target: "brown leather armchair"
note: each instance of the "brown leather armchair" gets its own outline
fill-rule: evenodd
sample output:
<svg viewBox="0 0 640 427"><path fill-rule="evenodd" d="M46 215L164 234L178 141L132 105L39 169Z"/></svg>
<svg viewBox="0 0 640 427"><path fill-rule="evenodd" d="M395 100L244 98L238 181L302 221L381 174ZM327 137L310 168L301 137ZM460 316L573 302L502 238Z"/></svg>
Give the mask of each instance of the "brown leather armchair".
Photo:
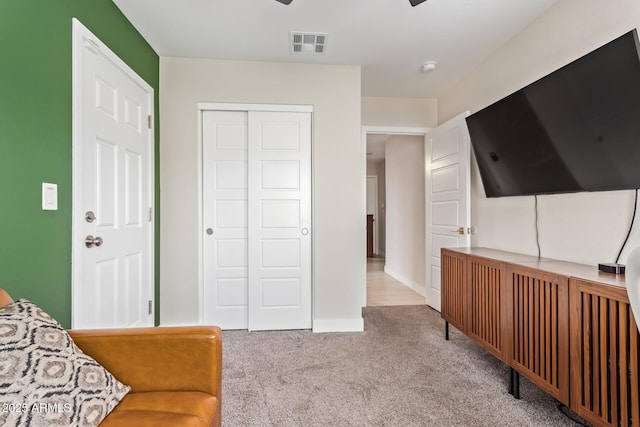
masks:
<svg viewBox="0 0 640 427"><path fill-rule="evenodd" d="M70 335L81 350L96 360L122 382L131 386L131 390L100 425L108 427L133 426L140 427L178 427L182 426L197 427L221 427L221 395L222 345L220 328L212 326L194 326L190 327L167 327L95 330L70 330ZM0 308L14 301L4 290L0 289Z"/></svg>

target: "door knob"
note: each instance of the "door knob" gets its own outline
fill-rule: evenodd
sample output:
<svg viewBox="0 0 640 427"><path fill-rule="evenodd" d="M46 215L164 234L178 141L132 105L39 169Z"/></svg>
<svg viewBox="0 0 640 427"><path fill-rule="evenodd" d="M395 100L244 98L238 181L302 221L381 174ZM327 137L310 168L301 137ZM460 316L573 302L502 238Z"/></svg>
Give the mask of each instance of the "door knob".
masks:
<svg viewBox="0 0 640 427"><path fill-rule="evenodd" d="M306 228L302 228L301 230L301 234L303 235L307 235L309 232L310 231Z"/></svg>
<svg viewBox="0 0 640 427"><path fill-rule="evenodd" d="M452 233L456 233L461 235L468 234L475 234L475 232L476 232L474 227L467 227L465 230L465 227L458 227L457 229L453 230L451 230Z"/></svg>
<svg viewBox="0 0 640 427"><path fill-rule="evenodd" d="M104 240L100 237L95 237L91 235L87 235L85 239L85 244L87 248L90 248L94 246L98 247L102 245Z"/></svg>

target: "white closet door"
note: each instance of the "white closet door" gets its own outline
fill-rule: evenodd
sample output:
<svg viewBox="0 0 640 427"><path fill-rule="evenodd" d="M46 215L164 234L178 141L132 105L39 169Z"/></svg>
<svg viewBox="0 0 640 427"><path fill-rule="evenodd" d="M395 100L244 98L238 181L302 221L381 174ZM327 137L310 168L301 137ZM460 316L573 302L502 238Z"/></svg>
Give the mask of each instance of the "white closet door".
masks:
<svg viewBox="0 0 640 427"><path fill-rule="evenodd" d="M304 329L311 326L311 113L249 112L248 215L249 221L249 330Z"/></svg>
<svg viewBox="0 0 640 427"><path fill-rule="evenodd" d="M203 216L205 233L203 250L204 256L204 323L218 325L225 329L246 329L248 325L248 309L247 198L247 112L211 111L203 111Z"/></svg>
<svg viewBox="0 0 640 427"><path fill-rule="evenodd" d="M203 147L204 293L204 323L218 325L225 329L269 330L274 329L305 329L311 327L311 113L220 111L203 111Z"/></svg>

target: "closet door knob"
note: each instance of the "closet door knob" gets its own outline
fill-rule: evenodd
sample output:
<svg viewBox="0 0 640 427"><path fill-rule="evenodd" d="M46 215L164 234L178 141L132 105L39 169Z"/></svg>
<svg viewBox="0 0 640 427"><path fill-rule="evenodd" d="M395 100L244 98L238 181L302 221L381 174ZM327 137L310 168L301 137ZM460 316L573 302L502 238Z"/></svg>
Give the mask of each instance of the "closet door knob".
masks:
<svg viewBox="0 0 640 427"><path fill-rule="evenodd" d="M308 235L309 231L307 228L302 228L301 230L301 234L304 235Z"/></svg>

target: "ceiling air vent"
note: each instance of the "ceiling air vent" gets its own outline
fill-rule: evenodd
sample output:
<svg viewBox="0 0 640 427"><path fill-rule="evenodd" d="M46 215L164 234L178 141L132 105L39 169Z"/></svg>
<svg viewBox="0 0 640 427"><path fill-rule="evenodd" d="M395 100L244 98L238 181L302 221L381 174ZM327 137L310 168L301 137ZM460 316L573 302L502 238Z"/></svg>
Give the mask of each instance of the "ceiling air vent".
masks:
<svg viewBox="0 0 640 427"><path fill-rule="evenodd" d="M290 52L297 54L324 54L326 50L326 44L328 36L326 33L290 32Z"/></svg>

